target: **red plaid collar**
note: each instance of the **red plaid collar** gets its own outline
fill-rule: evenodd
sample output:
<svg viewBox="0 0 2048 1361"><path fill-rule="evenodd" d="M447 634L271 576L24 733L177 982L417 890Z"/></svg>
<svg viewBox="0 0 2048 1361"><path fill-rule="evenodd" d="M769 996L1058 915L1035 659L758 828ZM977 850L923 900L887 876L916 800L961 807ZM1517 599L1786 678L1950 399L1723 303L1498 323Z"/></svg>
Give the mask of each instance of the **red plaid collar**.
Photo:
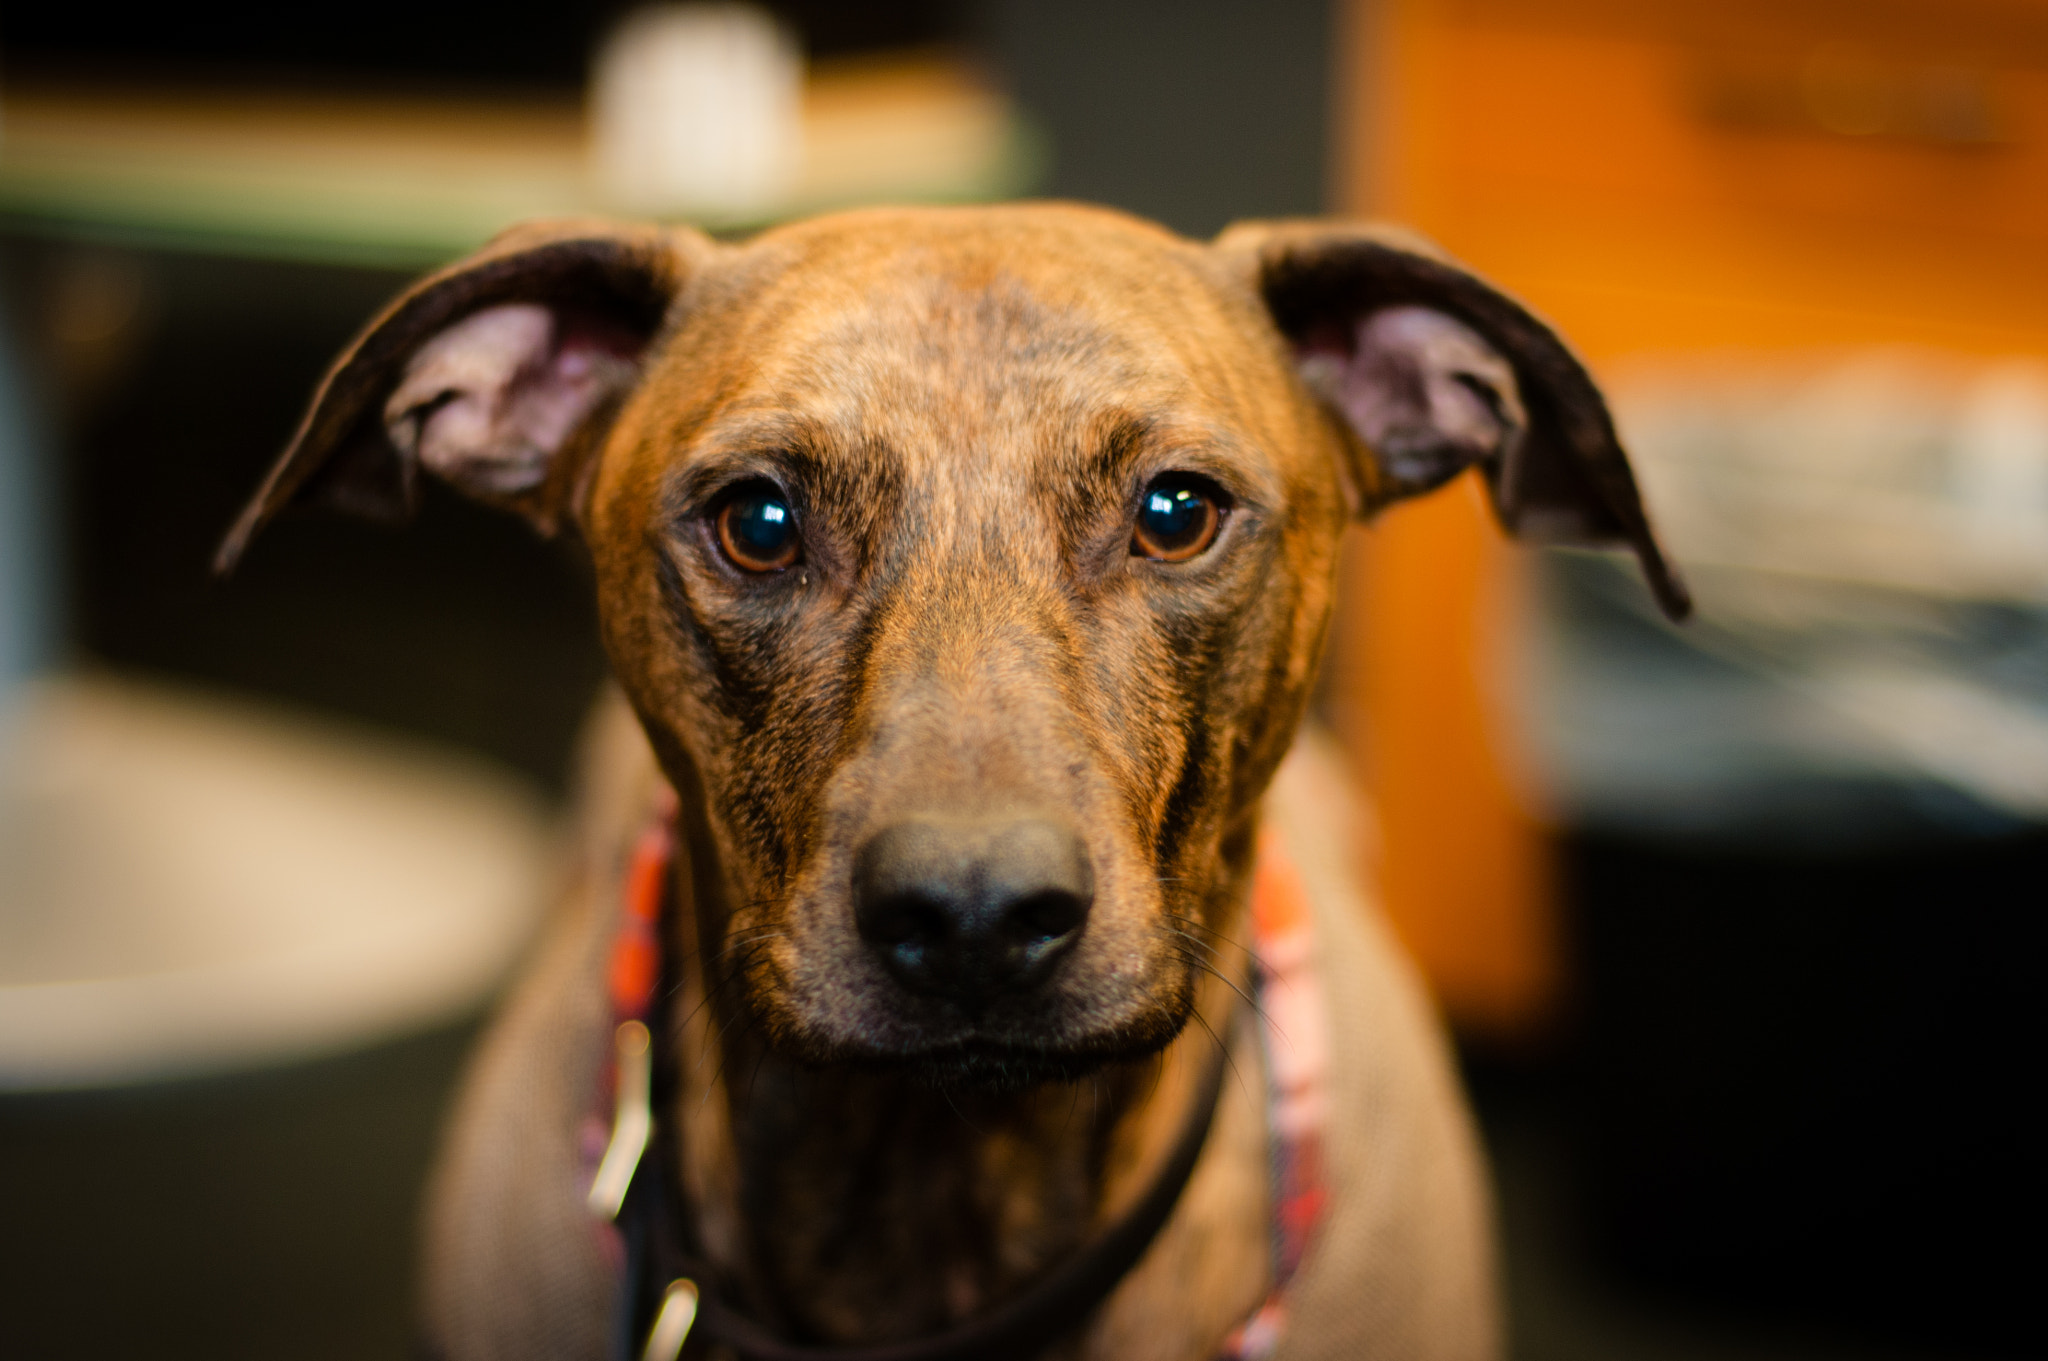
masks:
<svg viewBox="0 0 2048 1361"><path fill-rule="evenodd" d="M1308 890L1277 832L1263 834L1251 897L1254 952L1258 967L1258 1024L1267 1077L1267 1121L1271 1181L1273 1276L1268 1297L1250 1317L1227 1337L1216 1361L1260 1361L1273 1353L1283 1336L1287 1315L1287 1292L1311 1245L1329 1204L1323 1143L1328 1119L1329 1036L1326 1010L1315 959L1313 919Z"/></svg>

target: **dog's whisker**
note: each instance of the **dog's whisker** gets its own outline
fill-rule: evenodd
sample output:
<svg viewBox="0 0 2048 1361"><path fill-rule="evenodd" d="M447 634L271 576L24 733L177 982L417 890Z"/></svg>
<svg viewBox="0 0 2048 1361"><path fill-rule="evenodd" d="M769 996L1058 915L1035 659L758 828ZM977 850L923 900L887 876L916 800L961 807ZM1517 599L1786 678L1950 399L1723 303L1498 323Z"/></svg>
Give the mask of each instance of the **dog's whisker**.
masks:
<svg viewBox="0 0 2048 1361"><path fill-rule="evenodd" d="M752 1020L742 1015L744 1008L736 1008L733 1014L729 1015L720 1027L715 1039L714 1046L719 1057L718 1064L707 1085L707 1091L714 1089L723 1081L731 1050L725 1041L735 1025L744 1025L748 1030L753 1028ZM758 1072L758 1066L750 1076L748 1096L751 1096L752 1079ZM759 1053L765 1057L767 1046L761 1046Z"/></svg>
<svg viewBox="0 0 2048 1361"><path fill-rule="evenodd" d="M740 946L763 940L779 937L787 934L784 930L777 928L762 927L748 934L731 936L726 939L721 953Z"/></svg>
<svg viewBox="0 0 2048 1361"><path fill-rule="evenodd" d="M728 1014L715 1033L707 1031L704 1037L704 1049L698 1057L694 1071L701 1073L704 1061L715 1053L717 1057L717 1064L705 1086L700 1102L700 1109L719 1088L724 1078L732 1047L725 1041L738 1028L738 1036L759 1032L749 1008L739 1007ZM758 1075L758 1057L757 1067L750 1076L748 1096L751 1096L753 1077ZM765 1056L767 1049L763 1044L757 1051L760 1056Z"/></svg>
<svg viewBox="0 0 2048 1361"><path fill-rule="evenodd" d="M1228 1044L1219 1036L1209 1022L1197 1011L1192 1014L1220 1052L1232 1078L1237 1084L1241 1093L1249 1095Z"/></svg>
<svg viewBox="0 0 2048 1361"><path fill-rule="evenodd" d="M1231 977L1206 961L1187 955L1182 955L1183 962L1203 973L1218 979L1243 1001L1261 1020L1270 1023L1270 1018L1255 996L1249 993Z"/></svg>
<svg viewBox="0 0 2048 1361"><path fill-rule="evenodd" d="M768 1056L768 1048L764 1045L757 1047L754 1065L748 1077L745 1099L748 1103L752 1102L754 1090L762 1068Z"/></svg>
<svg viewBox="0 0 2048 1361"><path fill-rule="evenodd" d="M955 1103L949 1089L941 1086L940 1093L947 1106L963 1125L979 1137L984 1139L988 1137L987 1132L981 1129L961 1111Z"/></svg>
<svg viewBox="0 0 2048 1361"><path fill-rule="evenodd" d="M1197 917L1182 913L1169 912L1163 914L1172 920L1182 923L1191 929L1196 930L1233 944L1239 944L1235 939L1224 934L1220 929Z"/></svg>
<svg viewBox="0 0 2048 1361"><path fill-rule="evenodd" d="M1221 952L1218 948L1174 927L1171 932L1180 940L1204 952L1206 956L1213 957L1220 956Z"/></svg>
<svg viewBox="0 0 2048 1361"><path fill-rule="evenodd" d="M1082 1082L1076 1081L1069 1084L1070 1090L1070 1103L1062 1127L1063 1137L1071 1128L1073 1119L1078 1107L1082 1086Z"/></svg>
<svg viewBox="0 0 2048 1361"><path fill-rule="evenodd" d="M725 990L743 978L751 961L751 955L741 959L729 970L712 979L707 977L705 995L684 1019L681 1024L688 1025Z"/></svg>
<svg viewBox="0 0 2048 1361"><path fill-rule="evenodd" d="M1257 953L1243 943L1213 927L1194 919L1176 914L1167 914L1170 919L1183 924L1188 928L1206 934L1228 947L1251 955Z"/></svg>
<svg viewBox="0 0 2048 1361"><path fill-rule="evenodd" d="M715 1031L707 1029L702 1042L703 1046L693 1066L693 1072L701 1072L703 1063L715 1052L719 1055L719 1066L712 1075L710 1086L715 1086L723 1076L727 1038L737 1026L754 1027L749 1008L741 1006L724 1013ZM724 993L742 980L751 958L750 954L740 958L732 969L707 988L706 994L690 1014L690 1020L719 1000Z"/></svg>

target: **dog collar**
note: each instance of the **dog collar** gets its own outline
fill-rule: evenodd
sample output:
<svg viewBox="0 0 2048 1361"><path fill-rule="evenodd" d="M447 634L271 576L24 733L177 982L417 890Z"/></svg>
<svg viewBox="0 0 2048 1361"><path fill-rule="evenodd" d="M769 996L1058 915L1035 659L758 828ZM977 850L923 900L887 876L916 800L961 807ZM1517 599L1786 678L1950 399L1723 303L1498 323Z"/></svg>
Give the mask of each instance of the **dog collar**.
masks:
<svg viewBox="0 0 2048 1361"><path fill-rule="evenodd" d="M1307 887L1276 831L1262 834L1250 903L1257 982L1259 1033L1267 1076L1267 1126L1270 1152L1272 1283L1262 1306L1226 1338L1215 1361L1263 1361L1276 1351L1286 1326L1288 1291L1322 1224L1329 1202L1324 1151L1328 1114L1329 1050L1328 1017L1316 964L1313 915Z"/></svg>
<svg viewBox="0 0 2048 1361"><path fill-rule="evenodd" d="M690 1218L662 1158L645 1156L654 1133L657 1026L648 1028L663 973L661 930L676 846L674 795L665 790L655 816L634 847L624 880L620 916L606 975L614 1017L614 1055L608 1073L614 1112L610 1137L588 1192L591 1213L614 1224L623 1240L625 1270L614 1354L623 1361L673 1361L692 1332L705 1334L749 1361L1028 1361L1085 1321L1140 1261L1176 1207L1206 1143L1229 1060L1226 1046L1218 1045L1199 1082L1187 1119L1155 1180L1122 1219L1071 1258L1006 1303L952 1330L908 1342L868 1346L817 1346L786 1343L722 1302L708 1286L716 1273L682 1246L681 1228ZM1268 1071L1268 1127L1273 1136L1274 1286L1259 1309L1226 1339L1216 1361L1259 1361L1277 1345L1285 1319L1284 1295L1325 1205L1321 1154L1323 1050L1321 1003L1312 968L1307 898L1276 837L1263 838L1252 898L1257 978L1259 1029Z"/></svg>

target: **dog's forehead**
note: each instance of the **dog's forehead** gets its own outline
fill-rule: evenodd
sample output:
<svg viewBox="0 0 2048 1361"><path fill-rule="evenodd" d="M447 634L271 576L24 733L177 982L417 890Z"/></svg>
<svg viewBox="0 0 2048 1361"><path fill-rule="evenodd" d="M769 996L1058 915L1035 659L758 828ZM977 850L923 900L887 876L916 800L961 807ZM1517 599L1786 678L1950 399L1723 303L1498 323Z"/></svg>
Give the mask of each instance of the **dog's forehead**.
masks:
<svg viewBox="0 0 2048 1361"><path fill-rule="evenodd" d="M852 214L774 233L735 254L724 289L701 328L723 335L719 401L728 413L778 411L860 441L881 441L904 450L973 440L985 457L1024 456L1045 439L1131 418L1196 430L1243 431L1270 389L1246 373L1275 362L1247 309L1201 248L1145 224L1094 210L1041 209Z"/></svg>

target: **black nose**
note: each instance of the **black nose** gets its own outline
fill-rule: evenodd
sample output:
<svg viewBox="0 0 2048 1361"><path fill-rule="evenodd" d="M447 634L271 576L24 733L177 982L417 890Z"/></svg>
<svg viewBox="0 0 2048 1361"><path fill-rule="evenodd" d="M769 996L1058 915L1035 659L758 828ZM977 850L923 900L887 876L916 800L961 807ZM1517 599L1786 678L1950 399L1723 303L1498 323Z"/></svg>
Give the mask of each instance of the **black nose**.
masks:
<svg viewBox="0 0 2048 1361"><path fill-rule="evenodd" d="M869 840L857 854L853 883L857 928L893 975L908 989L949 999L972 1014L1000 995L1024 990L1044 980L1081 933L1092 899L1092 874L1086 849L1077 834L1043 820L994 822L909 821L888 827Z"/></svg>

